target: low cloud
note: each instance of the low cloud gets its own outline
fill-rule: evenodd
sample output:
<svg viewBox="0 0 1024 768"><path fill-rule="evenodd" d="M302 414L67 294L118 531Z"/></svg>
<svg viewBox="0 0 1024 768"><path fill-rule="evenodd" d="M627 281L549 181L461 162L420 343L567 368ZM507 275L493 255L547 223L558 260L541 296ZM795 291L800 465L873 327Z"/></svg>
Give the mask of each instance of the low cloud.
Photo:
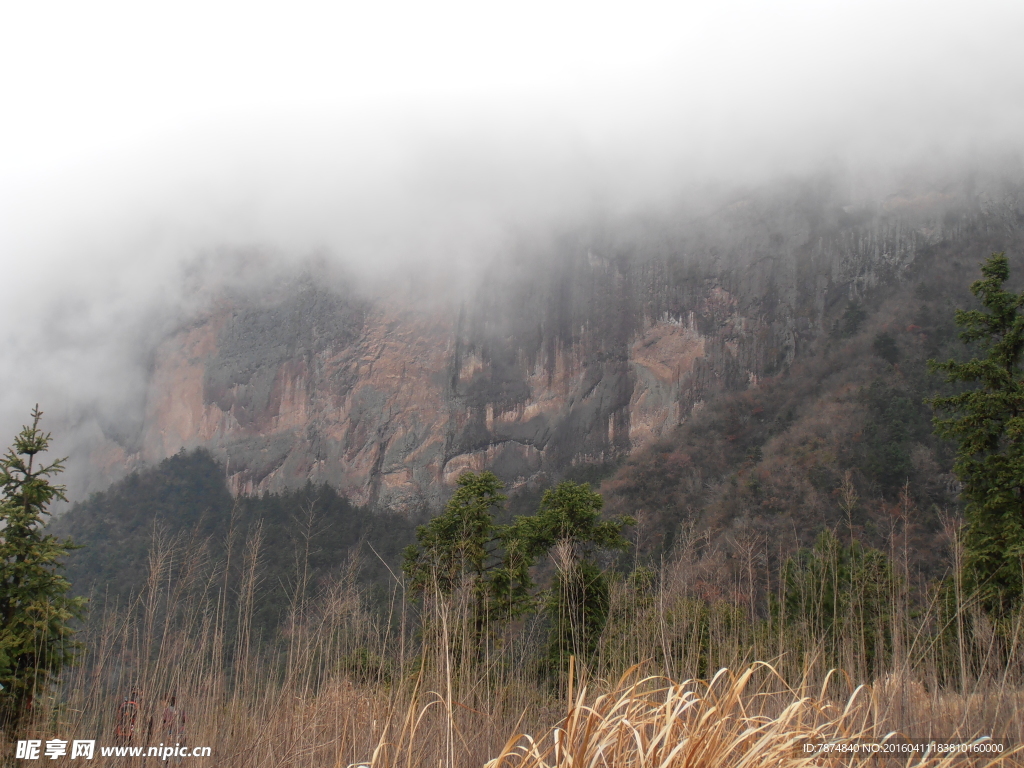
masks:
<svg viewBox="0 0 1024 768"><path fill-rule="evenodd" d="M8 321L1 355L0 434L12 434L35 402L85 434L127 421L140 411L149 352L160 337L228 287L276 279L315 259L375 292L424 277L457 293L473 285L476 267L498 257L518 235L568 227L595 215L611 218L705 203L724 190L821 172L843 174L868 196L895 190L908 179L1018 164L1024 127L1024 70L1018 63L1024 11L1019 3L785 3L732 2L667 8L651 3L631 11L587 4L527 4L512 19L459 4L440 5L432 15L400 3L362 16L320 18L307 7L277 18L243 4L216 6L200 26L197 7L166 23L114 2L85 17L69 4L53 17L13 10L5 28L21 35L0 63L15 76L0 157L0 299ZM120 36L102 25L120 18Z"/></svg>

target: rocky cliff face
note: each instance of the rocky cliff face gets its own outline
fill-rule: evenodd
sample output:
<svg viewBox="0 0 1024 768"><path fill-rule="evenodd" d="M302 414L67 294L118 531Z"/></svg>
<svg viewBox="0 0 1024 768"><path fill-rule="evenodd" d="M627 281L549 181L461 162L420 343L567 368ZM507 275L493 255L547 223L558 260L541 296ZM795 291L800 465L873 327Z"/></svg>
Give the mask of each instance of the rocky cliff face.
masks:
<svg viewBox="0 0 1024 768"><path fill-rule="evenodd" d="M329 287L307 277L266 296L230 299L167 338L155 353L142 433L136 445L102 449L124 463L157 461L184 448L205 445L223 460L234 492L275 490L312 480L329 482L358 501L404 509L437 501L462 470L491 468L513 484L582 461L606 460L648 443L677 425L717 392L757 386L763 378L781 374L810 340L833 332L837 316L880 283L895 281L937 242L964 236L975 225L1021 227L1020 187L905 193L870 204L850 204L832 185L796 185L792 189L742 196L706 215L595 227L520 248L485 270L475 293L449 305L425 305Z"/></svg>

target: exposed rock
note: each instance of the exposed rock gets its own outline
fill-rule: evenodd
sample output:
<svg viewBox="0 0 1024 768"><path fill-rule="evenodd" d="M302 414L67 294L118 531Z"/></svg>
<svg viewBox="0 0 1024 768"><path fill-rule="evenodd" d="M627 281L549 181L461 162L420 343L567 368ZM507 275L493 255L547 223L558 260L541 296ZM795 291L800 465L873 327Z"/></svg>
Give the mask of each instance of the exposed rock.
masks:
<svg viewBox="0 0 1024 768"><path fill-rule="evenodd" d="M167 338L156 352L138 460L153 463L182 449L203 445L224 461L235 493L290 488L309 480L329 482L357 501L403 509L436 502L462 470L492 468L513 484L581 461L609 459L653 440L682 421L717 391L744 389L785 370L809 340L831 333L837 312L886 281L897 280L932 242L963 236L991 202L970 196L932 193L891 197L879 205L846 205L835 191L798 188L785 198L748 196L702 218L623 227L536 248L493 264L475 294L458 306L425 306L340 292L301 279L274 298L235 299ZM121 454L108 444L104 461Z"/></svg>

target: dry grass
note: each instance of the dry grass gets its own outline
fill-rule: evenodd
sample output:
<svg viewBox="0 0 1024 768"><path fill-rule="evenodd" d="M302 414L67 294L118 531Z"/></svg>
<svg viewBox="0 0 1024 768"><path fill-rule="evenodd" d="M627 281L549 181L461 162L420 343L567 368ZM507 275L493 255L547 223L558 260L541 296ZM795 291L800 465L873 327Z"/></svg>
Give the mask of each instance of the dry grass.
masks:
<svg viewBox="0 0 1024 768"><path fill-rule="evenodd" d="M893 683L847 690L849 684L834 675L822 687L792 689L770 665L757 663L737 672L722 669L709 681L690 680L680 683L658 676L643 677L634 668L612 686L596 681L571 687L562 705L536 689L494 691L475 702L480 709L459 700L454 689L423 689L424 671L403 690L355 685L338 675L305 696L269 680L247 692L211 692L208 679L182 697L190 703L189 744L213 746L213 759L192 762L228 766L335 766L366 765L376 768L483 766L490 768L691 768L830 765L975 766L1024 765L1021 746L997 756L913 756L888 762L865 756L824 757L805 754L803 744L886 738L892 731ZM91 701L77 696L81 709L54 706L23 738L97 738L101 744L113 744L112 698ZM985 697L941 695L936 709L929 709L930 695L922 689L901 689L902 705L951 723L973 707L985 708ZM973 739L983 734L962 729L940 733L904 732L904 736ZM126 760L96 758L95 765L124 765ZM136 744L157 745L161 737L139 737ZM52 765L77 764L61 759Z"/></svg>
<svg viewBox="0 0 1024 768"><path fill-rule="evenodd" d="M709 606L694 596L707 574L677 562L665 567L655 591L640 600L620 589L613 596L613 619L595 659L560 681L543 680L534 661L544 645L542 627L527 620L496 630L481 657L472 646L469 591L409 607L398 586L384 612L371 610L353 580L354 566L315 588L299 581L288 622L275 637L261 637L252 621L253 605L259 600L260 542L256 535L241 554L241 576L233 583L193 545L155 544L148 582L131 605L95 613L82 635L86 648L81 664L66 672L59 687L38 698L30 719L15 738L96 739L99 745L113 745L118 705L132 685L143 690L134 744L152 747L166 740L160 724L166 697L173 692L186 715L186 743L213 748L213 758L182 763L252 768L267 766L410 768L599 768L711 768L715 766L887 765L877 758L850 756L821 758L800 751L804 742L883 738L892 731L914 738L968 741L985 735L1024 744L1024 697L1016 644L952 685L939 683L938 658L921 638L929 615L913 620L895 610L905 642L878 681L828 671L812 638L759 633L742 620L750 606ZM1020 751L996 757L914 756L891 763L905 766L1024 765ZM157 764L158 760L103 759L98 755L90 765ZM14 746L0 741L0 764L13 762ZM798 658L787 645L797 642L810 651ZM79 765L63 758L48 765Z"/></svg>
<svg viewBox="0 0 1024 768"><path fill-rule="evenodd" d="M538 740L524 734L509 740L499 756L486 765L490 768L743 768L755 766L874 765L886 764L878 755L827 756L805 752L805 745L840 744L894 739L877 719L876 697L863 687L856 689L845 702L833 702L820 690L817 696L803 695L787 687L776 671L767 664L756 664L737 674L723 668L709 682L689 681L678 684L663 678L644 678L632 683L627 675L615 689L588 702L585 688L571 702L567 717ZM918 766L976 765L981 766L1022 765L1022 747L1015 747L997 756L915 755L890 761L895 765Z"/></svg>

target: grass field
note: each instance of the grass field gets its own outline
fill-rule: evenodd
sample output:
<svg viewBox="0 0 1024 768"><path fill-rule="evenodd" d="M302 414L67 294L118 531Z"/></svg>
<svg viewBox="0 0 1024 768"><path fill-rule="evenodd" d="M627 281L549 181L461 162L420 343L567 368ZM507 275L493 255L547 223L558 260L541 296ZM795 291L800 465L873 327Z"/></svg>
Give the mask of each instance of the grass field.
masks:
<svg viewBox="0 0 1024 768"><path fill-rule="evenodd" d="M132 744L147 747L170 741L161 717L171 694L185 715L184 740L190 746L211 746L211 758L182 758L182 762L230 766L522 766L611 766L1024 765L1024 691L1019 641L1021 617L1006 628L987 626L964 599L953 616L942 617L937 596L912 607L906 595L894 593L886 603L886 631L874 650L867 649L855 599L844 605L850 619L829 633L812 617L758 618L758 607L742 600L711 602L698 595L708 576L708 562L685 555L662 567L640 592L625 579L613 583L609 622L591 659L571 658L562 674L545 673L536 661L545 648L543 615L492 624L481 647L473 644L470 590L410 601L397 579L388 605L372 607L355 583L356 562L330 582L306 585L298 566L290 618L275 636L261 636L251 621L262 587L258 535L238 554L237 579L227 579L228 568L205 558L203 549L154 543L149 578L129 605L95 611L81 634L82 662L66 671L58 687L38 697L17 738L95 739L98 745L117 744L118 707L133 686L140 691ZM803 745L896 737L944 741L995 738L1011 745L998 754L808 754ZM103 758L96 752L95 765L156 764L159 758ZM13 742L2 746L5 761L15 753ZM79 765L65 756L48 764Z"/></svg>

